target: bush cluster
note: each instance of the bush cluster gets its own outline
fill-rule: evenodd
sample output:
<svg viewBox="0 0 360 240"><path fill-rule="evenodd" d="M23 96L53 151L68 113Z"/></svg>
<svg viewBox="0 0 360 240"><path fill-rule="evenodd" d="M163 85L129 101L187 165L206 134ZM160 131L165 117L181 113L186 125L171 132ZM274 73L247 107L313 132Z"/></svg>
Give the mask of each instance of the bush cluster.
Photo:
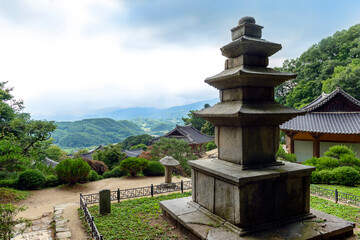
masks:
<svg viewBox="0 0 360 240"><path fill-rule="evenodd" d="M156 161L150 161L149 160L148 165L143 171L144 175L147 176L164 176L165 174L165 170L164 166L160 163Z"/></svg>
<svg viewBox="0 0 360 240"><path fill-rule="evenodd" d="M139 173L143 171L147 166L148 168L148 160L147 160L143 158L135 157L131 157L121 161L120 166L120 170L123 172L129 173L131 176L135 176Z"/></svg>
<svg viewBox="0 0 360 240"><path fill-rule="evenodd" d="M282 146L279 146L279 148L277 152L275 157L277 158L275 159L279 159L285 161L292 162L296 162L297 160L296 155L294 154L290 154L286 153Z"/></svg>
<svg viewBox="0 0 360 240"><path fill-rule="evenodd" d="M126 174L128 173L121 171L120 167L116 167L110 171L108 171L103 174L103 178L119 178L123 176L128 175Z"/></svg>
<svg viewBox="0 0 360 240"><path fill-rule="evenodd" d="M23 189L28 190L40 189L45 186L46 180L46 178L44 174L38 170L36 169L28 169L19 174L18 183L19 188Z"/></svg>
<svg viewBox="0 0 360 240"><path fill-rule="evenodd" d="M360 159L356 158L356 154L352 150L346 146L333 146L328 151L324 153L324 157L318 158L313 157L304 162L305 165L315 166L316 170L311 175L311 182L321 184L336 184L340 185L353 186L360 183Z"/></svg>
<svg viewBox="0 0 360 240"><path fill-rule="evenodd" d="M91 169L88 163L82 160L81 158L73 159L68 158L60 162L55 168L56 173L59 179L66 182L71 185L76 183L82 180L86 179Z"/></svg>

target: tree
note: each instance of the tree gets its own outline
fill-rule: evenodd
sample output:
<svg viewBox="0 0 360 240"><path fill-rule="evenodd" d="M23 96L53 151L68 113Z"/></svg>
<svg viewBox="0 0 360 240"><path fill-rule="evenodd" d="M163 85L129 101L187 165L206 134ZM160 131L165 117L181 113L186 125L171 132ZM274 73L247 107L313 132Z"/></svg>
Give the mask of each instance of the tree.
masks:
<svg viewBox="0 0 360 240"><path fill-rule="evenodd" d="M55 145L51 145L48 149L45 150L45 153L47 157L55 161L59 161L58 162L66 158L66 152L61 149L61 148Z"/></svg>
<svg viewBox="0 0 360 240"><path fill-rule="evenodd" d="M336 32L333 36L322 39L319 43L313 45L298 58L284 61L283 67L275 69L286 72L298 73L297 77L282 84L275 89L275 100L287 106L300 108L308 104L321 94L322 91L329 92L339 86L350 92L350 95L356 97L359 89L359 76L357 63L354 62L360 57L360 23L351 27L347 30Z"/></svg>
<svg viewBox="0 0 360 240"><path fill-rule="evenodd" d="M129 149L133 146L140 144L144 144L147 146L151 145L150 144L150 140L154 138L153 137L147 134L142 134L144 135L131 136L126 138L121 144L124 150L125 149Z"/></svg>
<svg viewBox="0 0 360 240"><path fill-rule="evenodd" d="M149 148L149 155L151 156L151 160L155 160L158 161L162 158L166 156L170 156L179 161L181 165L181 166L187 175L191 175L191 170L188 164L188 160L192 160L196 158L191 151L191 149L187 142L173 138L160 138L160 140L156 142L150 147ZM146 152L143 156L147 156Z"/></svg>
<svg viewBox="0 0 360 240"><path fill-rule="evenodd" d="M130 149L130 150L141 149L146 151L147 150L147 146L144 144L137 144L139 145L132 146Z"/></svg>
<svg viewBox="0 0 360 240"><path fill-rule="evenodd" d="M143 158L135 157L131 157L124 160L120 163L120 169L121 171L129 173L131 176L135 176L140 172L147 167L148 167L148 160L147 160Z"/></svg>
<svg viewBox="0 0 360 240"><path fill-rule="evenodd" d="M109 145L105 147L104 148L101 152L101 150L96 151L94 155L93 154L93 159L96 160L102 161L111 169L117 165L124 159L126 158L126 154L122 152L121 151L121 145L115 144L117 145Z"/></svg>
<svg viewBox="0 0 360 240"><path fill-rule="evenodd" d="M214 135L214 125L213 125L200 117L195 116L194 113L196 111L191 111L186 115L189 117L185 118L182 118L183 121L185 125L187 125L191 124L193 127L202 132L209 135ZM203 108L204 109L209 108L210 106L209 104L205 104Z"/></svg>
<svg viewBox="0 0 360 240"><path fill-rule="evenodd" d="M74 159L69 158L60 162L55 168L56 173L59 179L65 181L70 185L72 185L82 180L86 179L91 169L88 163L84 161L80 158Z"/></svg>
<svg viewBox="0 0 360 240"><path fill-rule="evenodd" d="M12 88L7 88L6 86L7 82L0 82L0 126L1 130L0 141L0 160L2 168L4 168L8 171L16 171L20 170L24 167L28 167L30 162L37 161L43 152L44 148L49 147L48 142L51 136L51 132L55 130L56 127L53 122L36 120L30 119L30 114L22 112L23 108L23 102L14 99L14 98L11 94Z"/></svg>
<svg viewBox="0 0 360 240"><path fill-rule="evenodd" d="M327 93L329 93L339 87L349 94L357 99L360 99L360 59L353 59L352 62L345 66L339 66L335 67L334 72L331 77L323 82L322 90Z"/></svg>
<svg viewBox="0 0 360 240"><path fill-rule="evenodd" d="M0 239L7 240L11 240L14 236L14 229L15 225L24 223L25 224L25 228L19 232L22 233L26 230L25 229L31 226L31 222L28 220L21 217L15 219L19 212L25 211L27 209L23 206L17 206L9 203L7 204L0 204Z"/></svg>

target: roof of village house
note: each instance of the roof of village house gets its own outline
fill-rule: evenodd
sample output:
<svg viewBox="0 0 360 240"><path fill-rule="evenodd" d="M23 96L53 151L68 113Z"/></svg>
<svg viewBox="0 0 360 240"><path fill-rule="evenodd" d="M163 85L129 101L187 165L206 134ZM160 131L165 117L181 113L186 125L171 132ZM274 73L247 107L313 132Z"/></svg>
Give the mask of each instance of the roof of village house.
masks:
<svg viewBox="0 0 360 240"><path fill-rule="evenodd" d="M281 130L288 130L306 132L338 134L360 134L360 112L358 113L309 113L303 116L299 116L285 123L280 126Z"/></svg>
<svg viewBox="0 0 360 240"><path fill-rule="evenodd" d="M189 125L183 126L176 125L174 129L162 136L163 137L170 138L182 139L189 143L190 144L200 144L212 141L215 137L207 135L194 128L190 123ZM162 137L154 138L152 141L154 141L153 142Z"/></svg>
<svg viewBox="0 0 360 240"><path fill-rule="evenodd" d="M339 88L328 94L324 94L324 93L302 109L308 112L305 116L298 116L280 125L280 129L284 130L300 132L323 133L336 134L360 134L360 102Z"/></svg>
<svg viewBox="0 0 360 240"><path fill-rule="evenodd" d="M341 95L343 97L349 101L356 106L360 107L360 101L351 96L344 91L340 88L338 87L332 92L328 94L323 93L317 98L309 104L301 109L306 111L309 112L313 112L315 111L322 106L331 101L337 96Z"/></svg>
<svg viewBox="0 0 360 240"><path fill-rule="evenodd" d="M49 157L45 157L44 161L45 165L50 166L54 168L55 167L60 163L58 162L57 162L48 158Z"/></svg>
<svg viewBox="0 0 360 240"><path fill-rule="evenodd" d="M127 157L137 157L142 153L143 149L135 149L133 150L126 150L120 151L124 153L125 153Z"/></svg>

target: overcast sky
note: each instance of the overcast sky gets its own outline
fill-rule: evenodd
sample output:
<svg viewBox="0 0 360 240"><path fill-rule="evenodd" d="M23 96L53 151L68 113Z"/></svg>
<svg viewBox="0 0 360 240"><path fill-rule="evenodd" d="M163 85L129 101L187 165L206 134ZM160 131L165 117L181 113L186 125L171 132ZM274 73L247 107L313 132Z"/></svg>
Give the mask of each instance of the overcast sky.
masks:
<svg viewBox="0 0 360 240"><path fill-rule="evenodd" d="M94 109L118 107L157 107L161 108L185 104L217 97L218 91L204 83L205 78L214 75L223 70L224 58L218 49L231 41L230 29L236 26L242 16L254 16L258 25L264 26L263 33L264 39L282 44L283 49L270 58L270 66L280 66L285 59L298 57L312 45L324 38L360 22L360 1L356 0L337 1L325 0L257 0L226 0L216 1L194 0L0 0L0 81L9 81L8 85L14 87L14 96L25 101L26 111L31 113L33 117L48 116L52 114L82 112Z"/></svg>

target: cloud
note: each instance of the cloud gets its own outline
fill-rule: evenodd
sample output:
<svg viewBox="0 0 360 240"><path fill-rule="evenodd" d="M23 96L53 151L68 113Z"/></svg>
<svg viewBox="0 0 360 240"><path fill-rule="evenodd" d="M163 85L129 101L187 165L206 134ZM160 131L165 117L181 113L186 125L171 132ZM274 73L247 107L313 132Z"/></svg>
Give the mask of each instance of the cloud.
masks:
<svg viewBox="0 0 360 240"><path fill-rule="evenodd" d="M203 82L204 79L222 71L225 59L218 49L230 41L230 29L236 26L240 17L247 15L254 16L259 24L264 26L262 38L283 44L283 50L270 58L270 66L281 66L283 60L297 57L313 44L341 29L346 28L360 20L358 16L359 3L352 1L330 4L323 0L315 1L292 1L226 0L222 1L160 0L145 1L141 0L124 1L116 0L5 0L0 2L0 81L8 81L14 88L15 97L25 99L26 111L35 114L82 111L106 107L168 107L218 97L218 91Z"/></svg>

